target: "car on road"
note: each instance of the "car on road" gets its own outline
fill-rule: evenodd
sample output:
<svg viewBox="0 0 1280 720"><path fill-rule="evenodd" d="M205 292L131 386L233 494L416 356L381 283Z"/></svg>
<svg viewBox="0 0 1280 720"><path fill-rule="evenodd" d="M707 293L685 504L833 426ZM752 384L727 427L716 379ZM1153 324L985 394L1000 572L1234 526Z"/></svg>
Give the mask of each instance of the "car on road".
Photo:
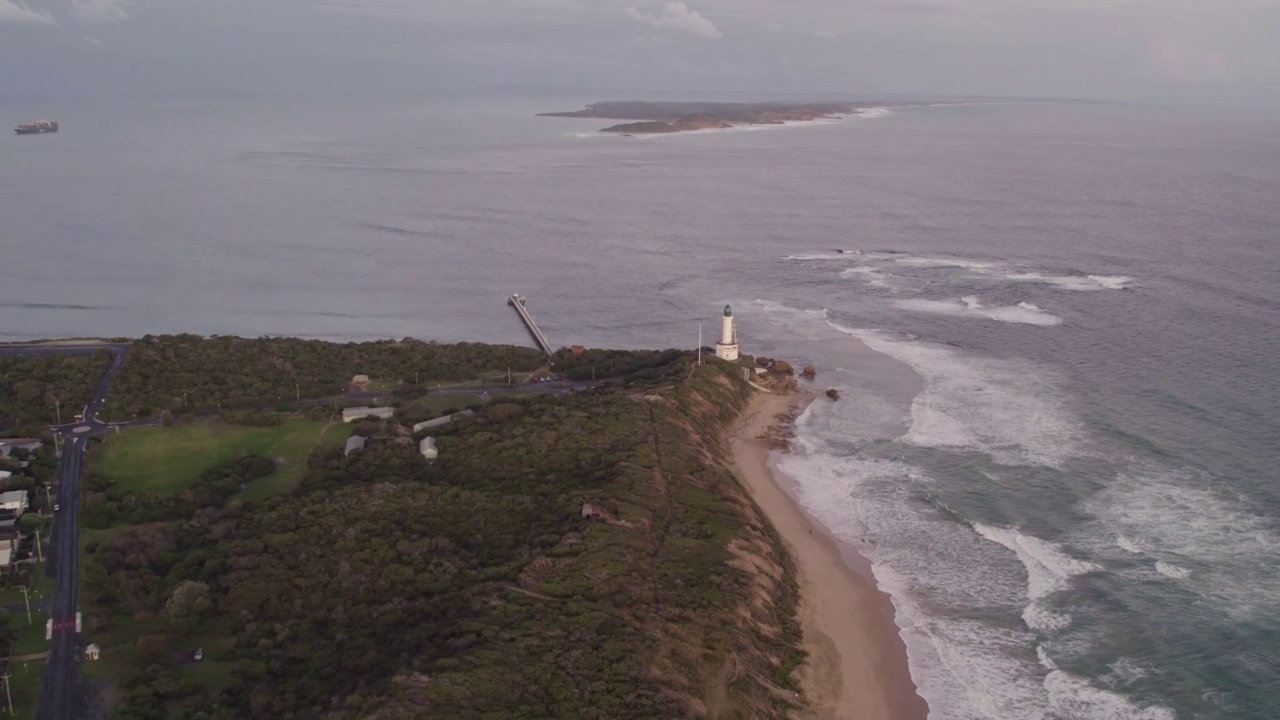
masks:
<svg viewBox="0 0 1280 720"><path fill-rule="evenodd" d="M60 505L56 503L55 503L53 507L54 512L55 512L59 511L60 507Z"/></svg>

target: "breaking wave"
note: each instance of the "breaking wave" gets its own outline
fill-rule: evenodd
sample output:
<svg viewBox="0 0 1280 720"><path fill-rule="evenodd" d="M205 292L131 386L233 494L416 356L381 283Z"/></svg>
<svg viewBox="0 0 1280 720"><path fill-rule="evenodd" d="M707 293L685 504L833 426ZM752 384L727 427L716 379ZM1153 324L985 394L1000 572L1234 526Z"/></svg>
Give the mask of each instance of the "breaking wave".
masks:
<svg viewBox="0 0 1280 720"><path fill-rule="evenodd" d="M1026 324L1047 327L1061 324L1061 318L1045 311L1033 304L1022 302L1012 306L996 307L983 306L976 296L967 296L958 301L912 299L895 301L895 305L903 309L918 312L955 317L985 319L1008 323Z"/></svg>

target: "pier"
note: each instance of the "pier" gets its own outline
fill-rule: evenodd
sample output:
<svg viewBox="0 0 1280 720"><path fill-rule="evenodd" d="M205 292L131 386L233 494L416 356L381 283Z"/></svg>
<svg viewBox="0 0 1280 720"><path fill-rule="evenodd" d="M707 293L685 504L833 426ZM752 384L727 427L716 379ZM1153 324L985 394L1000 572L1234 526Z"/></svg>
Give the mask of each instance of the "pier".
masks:
<svg viewBox="0 0 1280 720"><path fill-rule="evenodd" d="M553 355L554 351L543 332L539 328L525 306L525 298L517 294L513 294L508 300L508 304L514 308L522 321L528 329L539 348L549 358Z"/></svg>

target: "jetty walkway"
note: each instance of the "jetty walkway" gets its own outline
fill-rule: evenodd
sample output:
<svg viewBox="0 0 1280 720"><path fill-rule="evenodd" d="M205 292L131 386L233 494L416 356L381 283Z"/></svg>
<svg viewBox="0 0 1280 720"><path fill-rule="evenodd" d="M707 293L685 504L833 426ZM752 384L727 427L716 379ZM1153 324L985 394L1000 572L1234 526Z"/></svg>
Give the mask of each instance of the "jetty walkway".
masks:
<svg viewBox="0 0 1280 720"><path fill-rule="evenodd" d="M518 294L513 294L508 300L508 304L514 308L522 321L528 329L539 348L549 358L554 354L554 350L544 334L538 327L525 305L526 300Z"/></svg>

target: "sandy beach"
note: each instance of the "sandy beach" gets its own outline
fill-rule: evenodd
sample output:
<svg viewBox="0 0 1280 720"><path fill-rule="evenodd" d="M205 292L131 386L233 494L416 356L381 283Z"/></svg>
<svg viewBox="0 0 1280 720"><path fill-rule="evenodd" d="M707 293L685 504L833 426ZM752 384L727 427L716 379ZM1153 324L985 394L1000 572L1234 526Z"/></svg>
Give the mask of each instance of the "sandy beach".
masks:
<svg viewBox="0 0 1280 720"><path fill-rule="evenodd" d="M809 658L801 669L801 678L814 718L825 720L923 720L927 715L927 706L917 693L908 670L906 650L893 621L893 610L889 597L878 589L870 579L852 570L842 558L840 545L823 528L808 517L780 485L770 465L771 447L776 446L777 426L786 422L813 397L801 394L780 395L760 393L751 402L732 434L731 443L739 475L754 499L782 537L796 565L801 592L800 617Z"/></svg>

